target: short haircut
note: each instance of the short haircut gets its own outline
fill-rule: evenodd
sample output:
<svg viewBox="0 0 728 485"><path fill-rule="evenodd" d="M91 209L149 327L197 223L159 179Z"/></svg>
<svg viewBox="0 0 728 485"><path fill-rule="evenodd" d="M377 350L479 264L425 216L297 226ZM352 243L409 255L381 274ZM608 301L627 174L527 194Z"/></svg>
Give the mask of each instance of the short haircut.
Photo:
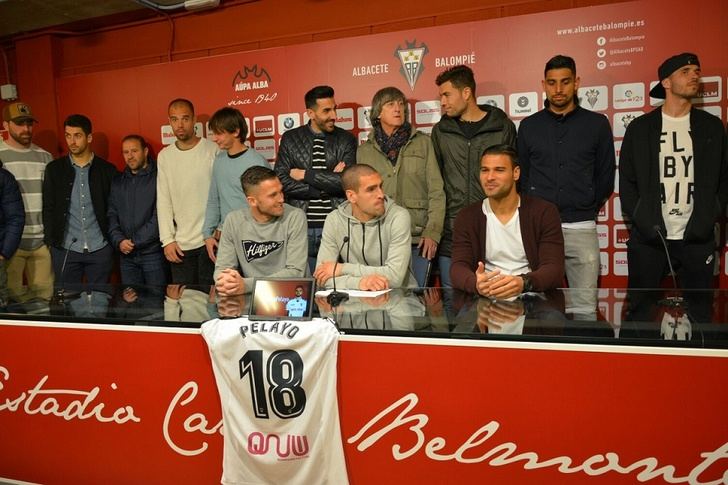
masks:
<svg viewBox="0 0 728 485"><path fill-rule="evenodd" d="M138 142L143 150L147 148L148 146L146 140L140 135L135 134L131 134L126 136L122 139L122 144L127 141L134 140Z"/></svg>
<svg viewBox="0 0 728 485"><path fill-rule="evenodd" d="M195 111L192 102L187 99L183 98L176 98L171 101L168 106L168 112L173 106L178 105L184 105L188 107L193 115L194 115Z"/></svg>
<svg viewBox="0 0 728 485"><path fill-rule="evenodd" d="M277 178L275 171L268 167L260 166L253 166L244 172L241 177L241 185L246 196L250 195L250 191L264 181Z"/></svg>
<svg viewBox="0 0 728 485"><path fill-rule="evenodd" d="M435 82L438 87L449 81L456 88L460 90L466 87L470 88L473 95L475 95L476 89L475 81L473 72L470 67L463 65L457 65L445 70L438 75Z"/></svg>
<svg viewBox="0 0 728 485"><path fill-rule="evenodd" d="M306 109L315 109L317 105L317 99L334 98L334 90L332 87L325 85L321 85L313 88L306 93L304 98Z"/></svg>
<svg viewBox="0 0 728 485"><path fill-rule="evenodd" d="M396 101L401 100L404 105L404 121L408 121L408 104L405 96L403 92L397 88L389 86L381 89L375 93L372 100L372 104L370 112L370 120L373 124L375 120L377 120L381 114L382 109L384 105L392 101Z"/></svg>
<svg viewBox="0 0 728 485"><path fill-rule="evenodd" d="M556 55L547 61L544 70L544 78L545 78L549 70L566 68L571 70L572 75L576 76L576 65L574 59L568 56L560 55Z"/></svg>
<svg viewBox="0 0 728 485"><path fill-rule="evenodd" d="M519 165L518 161L518 157L516 149L510 145L506 144L498 144L489 146L484 149L480 158L481 160L487 155L504 155L509 157L511 161L514 168Z"/></svg>
<svg viewBox="0 0 728 485"><path fill-rule="evenodd" d="M90 119L84 115L80 114L72 114L67 117L64 122L64 127L70 127L81 128L85 135L89 136L92 132L92 124Z"/></svg>
<svg viewBox="0 0 728 485"><path fill-rule="evenodd" d="M378 173L373 167L367 164L354 164L346 168L342 173L341 180L344 191L349 190L358 191L360 183L360 177Z"/></svg>
<svg viewBox="0 0 728 485"><path fill-rule="evenodd" d="M237 130L239 130L238 139L242 142L244 142L248 133L248 128L244 117L238 109L230 107L224 107L215 112L209 120L209 128L215 133L227 132L232 134Z"/></svg>

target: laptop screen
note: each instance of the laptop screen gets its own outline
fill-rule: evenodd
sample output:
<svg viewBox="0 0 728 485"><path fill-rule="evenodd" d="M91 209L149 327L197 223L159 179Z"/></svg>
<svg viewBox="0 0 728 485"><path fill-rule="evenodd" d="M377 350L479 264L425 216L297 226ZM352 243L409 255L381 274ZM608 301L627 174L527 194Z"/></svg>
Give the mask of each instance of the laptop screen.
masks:
<svg viewBox="0 0 728 485"><path fill-rule="evenodd" d="M311 278L255 278L253 287L249 317L252 321L256 319L264 320L285 319L311 320L313 305L312 301L315 291L315 280Z"/></svg>

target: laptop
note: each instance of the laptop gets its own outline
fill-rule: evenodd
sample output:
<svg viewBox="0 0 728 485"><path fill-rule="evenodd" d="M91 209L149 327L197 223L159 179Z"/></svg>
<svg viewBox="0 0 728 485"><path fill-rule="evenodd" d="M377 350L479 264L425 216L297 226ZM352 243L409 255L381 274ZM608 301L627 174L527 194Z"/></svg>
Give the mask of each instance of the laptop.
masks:
<svg viewBox="0 0 728 485"><path fill-rule="evenodd" d="M313 300L315 293L315 279L311 278L255 278L251 294L251 302L248 319L253 320L311 320L313 309Z"/></svg>

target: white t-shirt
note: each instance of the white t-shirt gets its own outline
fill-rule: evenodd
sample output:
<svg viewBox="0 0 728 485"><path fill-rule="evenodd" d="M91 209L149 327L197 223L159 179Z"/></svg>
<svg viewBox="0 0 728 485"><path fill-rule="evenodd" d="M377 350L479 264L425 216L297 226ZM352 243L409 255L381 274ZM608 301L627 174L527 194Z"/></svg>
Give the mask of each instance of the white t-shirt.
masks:
<svg viewBox="0 0 728 485"><path fill-rule="evenodd" d="M347 484L348 480L341 437L337 399L336 370L339 333L330 320L318 318L306 322L284 321L250 321L244 317L232 320L214 319L203 324L201 330L209 349L221 402L224 428L223 484L310 484L314 483Z"/></svg>
<svg viewBox="0 0 728 485"><path fill-rule="evenodd" d="M489 199L485 198L482 208L487 220L486 235L486 261L484 262L486 271L492 271L499 268L503 274L514 275L529 273L530 269L522 239L520 226L519 209L517 209L510 220L503 225L490 207Z"/></svg>
<svg viewBox="0 0 728 485"><path fill-rule="evenodd" d="M682 240L685 229L693 210L694 163L692 140L690 134L690 123L689 114L679 118L675 118L662 113L662 130L660 140L659 162L662 216L666 227L667 239L674 240Z"/></svg>
<svg viewBox="0 0 728 485"><path fill-rule="evenodd" d="M176 241L183 250L192 250L205 245L202 233L208 197L213 161L217 152L217 145L206 138L201 138L195 147L184 151L177 148L175 143L168 146L158 154L157 211L160 239L163 246Z"/></svg>

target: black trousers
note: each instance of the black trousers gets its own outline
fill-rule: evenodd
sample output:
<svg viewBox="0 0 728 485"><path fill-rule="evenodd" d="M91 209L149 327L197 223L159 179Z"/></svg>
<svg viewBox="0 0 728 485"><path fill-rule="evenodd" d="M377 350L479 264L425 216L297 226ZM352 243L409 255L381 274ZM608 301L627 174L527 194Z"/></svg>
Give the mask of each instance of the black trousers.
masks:
<svg viewBox="0 0 728 485"><path fill-rule="evenodd" d="M715 251L715 242L711 240L699 243L687 243L681 240L667 240L667 246L680 288L688 291L683 292L688 314L694 321L707 322L711 321L714 279ZM637 320L652 321L656 307L663 295L663 291L659 290L660 284L669 267L665 250L659 239L656 243L645 241L639 233L633 229L628 242L628 285L629 293L631 318ZM637 291L643 289L655 291Z"/></svg>
<svg viewBox="0 0 728 485"><path fill-rule="evenodd" d="M184 254L181 263L170 263L172 282L173 284L194 285L210 285L214 284L213 278L214 264L210 259L207 253L206 246L191 250L183 250Z"/></svg>

